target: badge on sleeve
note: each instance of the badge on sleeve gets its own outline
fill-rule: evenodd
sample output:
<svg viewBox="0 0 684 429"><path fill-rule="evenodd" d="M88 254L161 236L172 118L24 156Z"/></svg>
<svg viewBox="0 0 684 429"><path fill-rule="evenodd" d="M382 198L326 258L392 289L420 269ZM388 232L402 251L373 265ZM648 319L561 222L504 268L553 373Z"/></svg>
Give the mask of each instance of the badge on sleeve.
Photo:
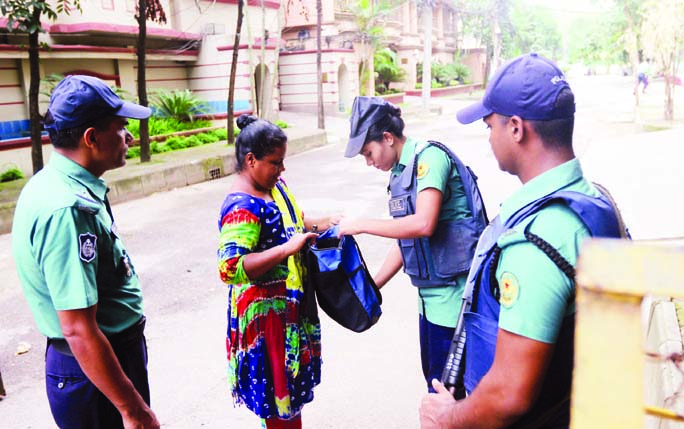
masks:
<svg viewBox="0 0 684 429"><path fill-rule="evenodd" d="M516 276L509 272L504 272L501 277L499 284L501 296L500 301L501 305L507 308L511 308L518 300L520 291L520 287Z"/></svg>
<svg viewBox="0 0 684 429"><path fill-rule="evenodd" d="M96 254L96 247L97 237L91 233L79 234L79 245L80 249L79 256L82 261L87 262L91 262L95 258Z"/></svg>
<svg viewBox="0 0 684 429"><path fill-rule="evenodd" d="M429 166L425 163L423 162L419 162L417 169L417 179L421 179L426 176L429 170Z"/></svg>

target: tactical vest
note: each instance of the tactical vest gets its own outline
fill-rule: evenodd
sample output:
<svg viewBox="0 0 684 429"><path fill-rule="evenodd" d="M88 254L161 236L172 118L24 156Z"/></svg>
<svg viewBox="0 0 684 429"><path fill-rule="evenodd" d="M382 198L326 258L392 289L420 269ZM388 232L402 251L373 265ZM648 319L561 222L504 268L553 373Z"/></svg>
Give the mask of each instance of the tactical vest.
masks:
<svg viewBox="0 0 684 429"><path fill-rule="evenodd" d="M421 152L431 145L439 148L449 156L452 166L457 168L461 180L463 184L471 216L464 219L447 221L439 221L432 235L426 238L398 239L402 255L404 272L410 276L413 285L419 287L430 287L456 285L456 277L468 272L479 236L486 226L488 221L480 192L476 182L477 178L469 167L465 166L451 150L439 142L429 141L416 147L416 152L401 174L390 178L389 190L391 195L389 210L391 217L398 218L415 214L417 197L417 159Z"/></svg>
<svg viewBox="0 0 684 429"><path fill-rule="evenodd" d="M618 218L608 198L604 196L592 197L575 191L557 191L518 210L503 226L498 215L484 233L478 245L476 257L468 281L475 282L471 311L465 314L464 320L466 332L466 357L464 381L467 392L472 392L485 374L489 371L494 358L498 329L500 305L495 296L492 279L495 275L493 264L498 257L495 250L498 239L503 232L519 224L528 217L550 204L560 202L565 204L580 217L589 230L592 237L606 237L619 238L621 234ZM551 362L547 370L541 391L533 408L510 428L560 427L569 424L569 397L572 381L572 373L574 362L574 313L563 320L556 343Z"/></svg>

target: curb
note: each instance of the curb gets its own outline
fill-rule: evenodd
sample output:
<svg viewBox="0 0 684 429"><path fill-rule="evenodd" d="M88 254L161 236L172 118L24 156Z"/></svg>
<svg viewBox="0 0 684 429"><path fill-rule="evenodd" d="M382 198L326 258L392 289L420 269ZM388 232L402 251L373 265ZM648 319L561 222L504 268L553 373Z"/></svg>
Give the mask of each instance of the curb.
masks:
<svg viewBox="0 0 684 429"><path fill-rule="evenodd" d="M232 149L228 150L225 144L215 143L221 146L217 149L213 147L209 148L214 153L208 152L208 146L202 146L169 153L168 159L160 164L148 164L141 166L139 162L117 170L106 173L104 177L110 189L109 200L113 204L140 198L159 192L165 191L227 176L235 172L235 157ZM288 136L288 155L295 154L324 145L328 143L325 130L311 129L306 130L286 129L285 131ZM0 204L0 234L10 233L16 201Z"/></svg>

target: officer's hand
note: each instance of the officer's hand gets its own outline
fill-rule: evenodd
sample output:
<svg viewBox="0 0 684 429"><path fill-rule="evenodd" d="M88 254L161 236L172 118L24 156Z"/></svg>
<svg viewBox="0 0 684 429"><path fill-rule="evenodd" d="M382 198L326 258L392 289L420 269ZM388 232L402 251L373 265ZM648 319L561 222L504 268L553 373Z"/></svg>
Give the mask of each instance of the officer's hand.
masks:
<svg viewBox="0 0 684 429"><path fill-rule="evenodd" d="M430 393L423 397L419 410L420 414L420 419L421 429L447 429L449 426L449 416L457 402L448 390L437 379L432 379L432 385L437 393Z"/></svg>
<svg viewBox="0 0 684 429"><path fill-rule="evenodd" d="M328 224L327 229L334 227L336 225L338 225L343 218L344 216L341 214L333 214L327 217Z"/></svg>
<svg viewBox="0 0 684 429"><path fill-rule="evenodd" d="M283 244L287 256L294 254L301 250L305 244L314 242L318 234L311 232L305 233L298 233L293 235L287 242Z"/></svg>
<svg viewBox="0 0 684 429"><path fill-rule="evenodd" d="M361 219L342 217L338 224L338 238L340 238L344 235L354 235L358 234L362 232L361 227L362 221Z"/></svg>
<svg viewBox="0 0 684 429"><path fill-rule="evenodd" d="M145 406L144 408L138 410L134 413L126 415L122 414L124 429L160 429L160 424L154 413L149 407Z"/></svg>

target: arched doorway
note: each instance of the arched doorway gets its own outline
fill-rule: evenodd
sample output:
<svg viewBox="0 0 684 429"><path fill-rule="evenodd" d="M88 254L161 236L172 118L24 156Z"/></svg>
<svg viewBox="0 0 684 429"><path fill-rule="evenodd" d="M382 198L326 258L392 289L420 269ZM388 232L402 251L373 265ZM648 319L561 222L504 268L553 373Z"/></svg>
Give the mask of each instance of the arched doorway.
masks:
<svg viewBox="0 0 684 429"><path fill-rule="evenodd" d="M254 75L255 103L255 112L261 117L268 120L272 115L272 104L273 92L270 72L268 68L265 64L260 64L255 67Z"/></svg>
<svg viewBox="0 0 684 429"><path fill-rule="evenodd" d="M353 92L351 86L351 77L348 70L347 66L345 64L341 64L338 69L338 95L339 93L338 108L339 112L344 112L351 107L352 101Z"/></svg>

